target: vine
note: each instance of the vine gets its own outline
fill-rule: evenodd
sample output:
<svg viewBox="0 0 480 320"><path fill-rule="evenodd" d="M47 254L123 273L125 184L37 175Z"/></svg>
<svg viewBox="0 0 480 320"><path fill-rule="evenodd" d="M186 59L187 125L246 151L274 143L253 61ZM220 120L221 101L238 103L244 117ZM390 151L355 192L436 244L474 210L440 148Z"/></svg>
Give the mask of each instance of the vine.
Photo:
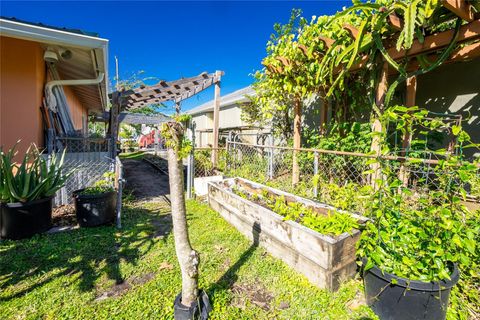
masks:
<svg viewBox="0 0 480 320"><path fill-rule="evenodd" d="M390 107L393 96L400 84L410 77L424 74L433 70L444 63L454 49L458 47L456 41L462 21L442 6L439 0L378 0L372 3L353 1L353 6L331 16L314 17L309 21L300 16L300 10L293 10L289 22L284 25L275 24L275 32L267 44L267 55L262 62L265 67L254 74L256 95L253 100L256 107L255 111L246 107L244 111L251 116L244 117L254 122L261 120L273 120L274 124L291 125L291 121L282 121L291 118L291 107L293 99L300 99L305 102L313 96L324 98L334 98L338 106L334 112L343 114L337 121L347 121L358 110L363 110L367 107L379 117L382 112L375 104L374 94L378 78L378 72L385 61L398 72L399 76L390 86L385 97L384 109ZM408 51L416 41L423 42L426 36L443 29L452 28L453 24L454 34L450 42L433 62L428 62L424 55L412 58L406 57L396 60L391 57L386 47ZM388 21L392 15L404 22L400 32ZM419 63L419 69L413 72L407 72L408 64L416 59Z"/></svg>

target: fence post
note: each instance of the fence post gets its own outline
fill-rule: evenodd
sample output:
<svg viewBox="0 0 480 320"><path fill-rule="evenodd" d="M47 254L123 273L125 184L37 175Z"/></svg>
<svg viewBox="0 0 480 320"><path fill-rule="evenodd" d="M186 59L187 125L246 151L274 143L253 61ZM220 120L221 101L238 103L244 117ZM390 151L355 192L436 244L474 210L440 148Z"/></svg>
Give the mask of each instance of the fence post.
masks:
<svg viewBox="0 0 480 320"><path fill-rule="evenodd" d="M50 128L47 131L47 151L49 155L53 153L54 149L55 141L55 133L54 129Z"/></svg>
<svg viewBox="0 0 480 320"><path fill-rule="evenodd" d="M314 154L314 176L315 178L318 174L319 160L319 155L317 151L315 151ZM315 199L318 195L318 183L315 183L314 186L313 191ZM314 182L317 179L313 179Z"/></svg>
<svg viewBox="0 0 480 320"><path fill-rule="evenodd" d="M272 180L274 175L274 151L273 144L274 144L273 140L273 136L271 133L269 136L270 151L269 154L268 176L270 180Z"/></svg>
<svg viewBox="0 0 480 320"><path fill-rule="evenodd" d="M160 141L159 129L157 128L155 128L154 135L154 153L156 157L157 155L157 154L159 150L159 139Z"/></svg>
<svg viewBox="0 0 480 320"><path fill-rule="evenodd" d="M122 200L122 194L124 181L123 178L123 166L119 158L117 156L115 161L117 168L118 177L117 194L117 210L116 215L117 213L116 225L119 230L121 227L121 220Z"/></svg>
<svg viewBox="0 0 480 320"><path fill-rule="evenodd" d="M226 145L225 166L225 174L229 175L228 174L228 173L230 170L231 169L230 166L231 165L229 160L230 156L230 142L232 138L232 131L229 131L228 136L226 141Z"/></svg>

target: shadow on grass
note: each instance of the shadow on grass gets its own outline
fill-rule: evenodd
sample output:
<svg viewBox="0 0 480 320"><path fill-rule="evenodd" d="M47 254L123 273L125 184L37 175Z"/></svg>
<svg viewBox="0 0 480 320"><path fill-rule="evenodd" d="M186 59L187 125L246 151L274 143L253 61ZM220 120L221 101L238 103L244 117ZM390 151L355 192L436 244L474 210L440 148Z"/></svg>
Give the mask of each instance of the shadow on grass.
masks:
<svg viewBox="0 0 480 320"><path fill-rule="evenodd" d="M75 283L79 291L88 291L95 290L95 281L104 275L118 285L125 281L120 271L120 262L130 263L135 265L142 255L149 251L155 243L155 238L160 238L165 241L172 228L171 219L169 215L155 213L142 208L130 208L125 211L124 227L119 231L113 226L106 226L91 228L83 228L73 231L47 235L39 235L32 238L18 241L6 241L0 242L0 289L4 294L0 297L0 301L7 301L22 296L62 277L70 277L69 282ZM11 289L11 294L5 294L7 288Z"/></svg>
<svg viewBox="0 0 480 320"><path fill-rule="evenodd" d="M230 290L237 281L238 279L238 272L241 267L249 260L259 245L259 240L261 232L261 227L256 221L252 228L253 243L250 246L228 270L214 283L207 289L207 292L211 298L214 303L214 297L216 292L220 292Z"/></svg>

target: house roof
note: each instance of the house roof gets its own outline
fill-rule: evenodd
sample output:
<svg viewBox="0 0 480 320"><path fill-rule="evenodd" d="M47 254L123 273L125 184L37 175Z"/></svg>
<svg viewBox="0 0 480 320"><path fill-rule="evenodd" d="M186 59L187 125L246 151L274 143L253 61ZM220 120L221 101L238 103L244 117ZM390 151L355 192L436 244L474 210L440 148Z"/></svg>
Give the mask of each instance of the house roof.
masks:
<svg viewBox="0 0 480 320"><path fill-rule="evenodd" d="M221 97L220 102L220 109L240 103L249 102L248 96L254 96L255 92L251 86L246 86L248 87L243 88ZM194 115L207 112L212 112L214 108L214 100L205 103L190 110L186 111L186 114Z"/></svg>
<svg viewBox="0 0 480 320"><path fill-rule="evenodd" d="M63 31L67 32L72 33L94 37L99 37L99 34L95 32L92 32L79 29L74 29L70 28L53 26L41 23L42 22L31 22L15 18L16 17L8 17L0 16L0 19L7 20L24 24L32 25L33 26L37 26L45 28Z"/></svg>
<svg viewBox="0 0 480 320"><path fill-rule="evenodd" d="M98 112L106 108L108 101L107 93L108 87L108 39L98 38L98 34L77 29L72 29L48 26L40 23L35 23L27 22L14 18L8 18L0 17L0 35L3 36L42 43L42 48L52 50L58 53L59 61L55 64L61 80L96 79L101 72L105 75L102 82L97 85L76 85L71 87L79 99L89 110ZM71 51L68 57L60 54L66 50Z"/></svg>

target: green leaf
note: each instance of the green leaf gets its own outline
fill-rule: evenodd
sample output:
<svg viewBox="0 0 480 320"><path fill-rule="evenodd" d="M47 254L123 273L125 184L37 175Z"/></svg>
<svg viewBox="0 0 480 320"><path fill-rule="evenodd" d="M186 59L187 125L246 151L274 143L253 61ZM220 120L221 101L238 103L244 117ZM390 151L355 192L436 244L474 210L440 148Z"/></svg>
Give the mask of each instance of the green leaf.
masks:
<svg viewBox="0 0 480 320"><path fill-rule="evenodd" d="M461 126L455 125L452 126L452 131L453 135L457 136L460 132L462 130Z"/></svg>

